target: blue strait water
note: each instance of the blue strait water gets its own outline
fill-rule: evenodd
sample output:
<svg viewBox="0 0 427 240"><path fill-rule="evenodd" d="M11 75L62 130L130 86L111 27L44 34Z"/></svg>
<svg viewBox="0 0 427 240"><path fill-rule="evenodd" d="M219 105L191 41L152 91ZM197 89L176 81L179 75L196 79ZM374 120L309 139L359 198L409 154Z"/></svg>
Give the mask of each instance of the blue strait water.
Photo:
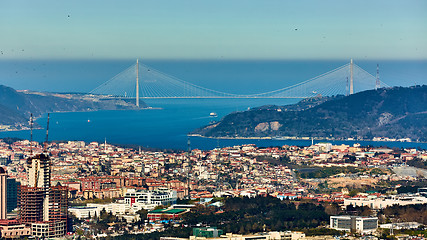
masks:
<svg viewBox="0 0 427 240"><path fill-rule="evenodd" d="M51 113L49 140L77 140L107 142L115 144L126 144L165 149L187 149L187 133L235 111L243 111L249 108L264 105L282 105L296 103L298 99L201 99L195 100L176 99L172 100L152 100L146 101L150 106L162 108L136 111L109 111L66 113ZM145 64L168 74L198 85L224 92L246 94L265 92L292 85L346 64L347 60L340 61L144 61ZM74 92L88 92L131 65L134 61L9 61L1 60L0 65L0 83L18 89L29 89L41 91ZM375 76L376 64L379 63L381 68L381 80L390 85L408 86L416 84L427 84L427 61L355 61L358 65ZM207 149L250 143L260 146L301 145L309 145L312 141L246 140L220 140L191 137L191 148ZM402 143L364 142L365 145L387 145L391 147L418 147L427 148L427 144L419 143ZM29 131L1 132L0 137L16 137L28 139L30 135ZM45 137L45 130L34 130L34 140L43 141ZM46 126L46 115L36 121L42 126ZM208 116L212 112L219 114L216 118ZM350 145L354 142L344 142Z"/></svg>

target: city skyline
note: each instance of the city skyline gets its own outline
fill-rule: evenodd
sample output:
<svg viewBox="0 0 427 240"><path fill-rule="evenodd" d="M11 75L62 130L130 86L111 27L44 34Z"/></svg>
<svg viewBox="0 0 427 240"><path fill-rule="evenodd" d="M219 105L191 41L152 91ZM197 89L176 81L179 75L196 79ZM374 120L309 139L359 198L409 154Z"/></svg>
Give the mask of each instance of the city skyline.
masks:
<svg viewBox="0 0 427 240"><path fill-rule="evenodd" d="M1 59L128 59L142 56L148 59L340 59L352 57L362 59L427 59L427 30L426 26L427 16L424 11L427 6L425 1L360 1L354 2L330 1L306 1L298 2L276 1L263 2L257 1L184 1L129 1L125 3L110 1L89 1L58 2L49 0L41 2L21 1L4 1L0 2Z"/></svg>

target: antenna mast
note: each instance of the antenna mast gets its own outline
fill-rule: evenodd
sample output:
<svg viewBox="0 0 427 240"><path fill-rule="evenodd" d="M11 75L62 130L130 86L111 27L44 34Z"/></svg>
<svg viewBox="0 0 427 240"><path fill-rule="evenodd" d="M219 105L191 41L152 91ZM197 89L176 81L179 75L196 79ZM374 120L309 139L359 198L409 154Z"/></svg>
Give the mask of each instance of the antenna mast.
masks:
<svg viewBox="0 0 427 240"><path fill-rule="evenodd" d="M139 109L139 63L137 58L136 65L136 105Z"/></svg>
<svg viewBox="0 0 427 240"><path fill-rule="evenodd" d="M376 81L375 89L381 88L380 87L379 72L379 64L377 64L377 68Z"/></svg>
<svg viewBox="0 0 427 240"><path fill-rule="evenodd" d="M188 163L187 179L188 195L188 199L191 199L191 197L190 190L191 192L190 183L190 178L189 174L191 170L191 161L190 154L191 150L190 143L190 138L191 137L187 136L188 137L187 141L188 147L187 157Z"/></svg>
<svg viewBox="0 0 427 240"><path fill-rule="evenodd" d="M354 93L353 82L353 59L351 59L350 64L350 95Z"/></svg>
<svg viewBox="0 0 427 240"><path fill-rule="evenodd" d="M33 145L33 115L31 112L30 121L30 153L31 157L33 153L32 143Z"/></svg>
<svg viewBox="0 0 427 240"><path fill-rule="evenodd" d="M46 132L46 137L44 149L45 151L47 150L48 138L49 126L50 114L48 113L47 123Z"/></svg>

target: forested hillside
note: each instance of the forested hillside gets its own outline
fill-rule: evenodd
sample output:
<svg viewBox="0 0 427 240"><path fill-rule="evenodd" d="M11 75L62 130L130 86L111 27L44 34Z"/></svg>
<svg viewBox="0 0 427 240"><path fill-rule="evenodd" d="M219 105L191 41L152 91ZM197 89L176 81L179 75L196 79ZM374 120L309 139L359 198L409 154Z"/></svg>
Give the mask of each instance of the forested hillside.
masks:
<svg viewBox="0 0 427 240"><path fill-rule="evenodd" d="M268 106L230 114L224 117L220 122L196 130L192 133L210 137L262 137L287 136L310 137L360 138L369 139L376 137L403 138L411 138L412 140L427 141L427 86L415 86L413 87L397 87L366 91L351 95L346 97L342 96L331 97L318 104L302 105L306 107L286 106ZM304 100L300 105L309 100Z"/></svg>

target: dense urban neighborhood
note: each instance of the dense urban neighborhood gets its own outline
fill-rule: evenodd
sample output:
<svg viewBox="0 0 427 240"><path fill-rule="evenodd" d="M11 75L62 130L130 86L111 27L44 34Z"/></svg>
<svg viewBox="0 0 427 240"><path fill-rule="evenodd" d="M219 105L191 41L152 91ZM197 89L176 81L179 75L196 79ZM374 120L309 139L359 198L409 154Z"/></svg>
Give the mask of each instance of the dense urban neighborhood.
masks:
<svg viewBox="0 0 427 240"><path fill-rule="evenodd" d="M295 239L314 237L318 235L333 236L353 236L370 235L378 237L390 237L390 231L419 231L424 238L426 233L423 227L427 222L426 171L427 151L419 149L399 149L364 147L359 145L333 145L329 143L318 143L307 147L289 146L261 148L251 145L218 148L208 151L194 149L190 151L152 151L116 146L105 143L74 141L49 143L44 145L26 140L16 141L8 139L0 141L2 188L7 194L2 194L2 218L0 225L2 238L27 236L44 237L77 237L84 238L101 237L138 238L142 239L159 238L167 239L188 238L198 239L203 236L219 237L230 239L254 239L247 236L263 236L255 239Z"/></svg>
<svg viewBox="0 0 427 240"><path fill-rule="evenodd" d="M146 0L114 1L0 0L0 239L51 240L427 240L427 0L333 1L306 0L302 1L219 0L161 1Z"/></svg>

